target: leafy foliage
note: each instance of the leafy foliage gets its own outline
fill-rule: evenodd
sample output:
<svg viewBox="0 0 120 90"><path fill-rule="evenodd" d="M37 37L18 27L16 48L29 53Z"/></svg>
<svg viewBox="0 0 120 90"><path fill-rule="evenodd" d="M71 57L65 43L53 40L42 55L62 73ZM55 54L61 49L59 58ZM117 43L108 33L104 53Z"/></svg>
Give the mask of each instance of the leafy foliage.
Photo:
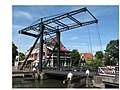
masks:
<svg viewBox="0 0 120 90"><path fill-rule="evenodd" d="M86 66L94 66L94 60L92 59L86 61Z"/></svg>
<svg viewBox="0 0 120 90"><path fill-rule="evenodd" d="M103 66L102 60L100 59L96 59L94 60L87 60L86 62L86 66Z"/></svg>
<svg viewBox="0 0 120 90"><path fill-rule="evenodd" d="M108 65L116 65L116 63L119 63L119 40L118 39L116 40L111 40L107 45L105 52L105 64Z"/></svg>
<svg viewBox="0 0 120 90"><path fill-rule="evenodd" d="M25 59L25 55L21 52L19 52L19 60L21 61Z"/></svg>
<svg viewBox="0 0 120 90"><path fill-rule="evenodd" d="M94 66L103 66L102 60L100 59L95 59L94 62Z"/></svg>
<svg viewBox="0 0 120 90"><path fill-rule="evenodd" d="M80 56L78 50L74 49L73 51L72 49L71 56L72 66L77 66L79 64Z"/></svg>
<svg viewBox="0 0 120 90"><path fill-rule="evenodd" d="M95 55L95 56L97 59L101 59L102 61L103 57L103 52L101 51L97 51Z"/></svg>
<svg viewBox="0 0 120 90"><path fill-rule="evenodd" d="M12 66L14 66L15 60L17 55L18 55L17 47L12 41Z"/></svg>

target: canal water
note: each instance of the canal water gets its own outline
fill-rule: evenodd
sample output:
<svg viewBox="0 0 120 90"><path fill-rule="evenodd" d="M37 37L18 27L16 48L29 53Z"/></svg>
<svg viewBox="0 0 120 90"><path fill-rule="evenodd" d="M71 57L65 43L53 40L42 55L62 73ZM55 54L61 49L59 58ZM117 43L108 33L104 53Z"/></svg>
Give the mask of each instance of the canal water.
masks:
<svg viewBox="0 0 120 90"><path fill-rule="evenodd" d="M53 79L39 80L25 80L18 78L20 79L13 79L12 83L12 87L15 88L67 88L70 86L67 84L63 84L63 80L59 79ZM85 86L83 85L80 86L80 83L76 83L72 83L74 84L70 84L74 86L74 88L85 88ZM84 79L83 82L80 82L83 83L84 83Z"/></svg>
<svg viewBox="0 0 120 90"><path fill-rule="evenodd" d="M21 80L16 79L18 80L13 79L12 83L12 87L15 88L68 88L68 85L67 84L63 84L63 80L50 79L42 80L38 81L38 80L33 81L35 80L29 80L25 81L21 79ZM79 83L74 83L74 88L87 88L84 86L79 86ZM109 86L105 87L106 88L115 88L117 87L112 87L110 86L108 87ZM82 83L84 83L83 81Z"/></svg>
<svg viewBox="0 0 120 90"><path fill-rule="evenodd" d="M67 86L65 83L64 85L62 80L48 79L47 80L43 80L37 81L39 80L33 81L35 80L31 81L27 81L19 80L20 81L14 80L12 82L12 87L15 88L66 88Z"/></svg>

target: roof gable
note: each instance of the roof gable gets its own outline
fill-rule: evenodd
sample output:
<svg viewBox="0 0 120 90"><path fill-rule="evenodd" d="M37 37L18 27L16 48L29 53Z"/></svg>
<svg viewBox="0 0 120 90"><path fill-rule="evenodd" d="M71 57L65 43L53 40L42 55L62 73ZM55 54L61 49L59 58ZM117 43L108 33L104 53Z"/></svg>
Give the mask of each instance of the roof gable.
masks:
<svg viewBox="0 0 120 90"><path fill-rule="evenodd" d="M54 48L55 45L57 41L57 36L53 37L55 38L51 38L44 41L48 44L46 45L52 48ZM63 51L68 51L64 45L63 45L61 41L60 42L60 50ZM37 43L35 47L36 48L34 49L39 48L39 43Z"/></svg>
<svg viewBox="0 0 120 90"><path fill-rule="evenodd" d="M87 60L93 59L93 57L92 53L80 53L80 59L83 54L85 58Z"/></svg>

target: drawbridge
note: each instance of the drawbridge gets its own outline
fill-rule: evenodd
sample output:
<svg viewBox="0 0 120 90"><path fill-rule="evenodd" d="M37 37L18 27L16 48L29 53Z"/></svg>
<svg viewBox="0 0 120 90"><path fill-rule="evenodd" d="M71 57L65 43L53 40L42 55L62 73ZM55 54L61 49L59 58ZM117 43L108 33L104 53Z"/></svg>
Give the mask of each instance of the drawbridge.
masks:
<svg viewBox="0 0 120 90"><path fill-rule="evenodd" d="M25 60L21 68L20 69L22 70L26 63L28 58L29 58L30 55L38 41L39 41L39 65L38 63L39 67L39 71L42 71L43 65L42 66L43 50L43 44L47 41L43 40L43 37L48 35L49 36L52 38L51 35L52 35L56 34L57 36L57 41L55 41L56 43L53 49L54 52L55 48L57 48L57 67L60 68L60 36L61 32L67 31L70 30L75 30L73 29L77 28L93 24L98 23L98 21L96 17L85 7L86 8L83 8L66 13L57 15L56 15L53 17L46 20L45 21L43 17L42 19L41 17L40 22L36 23L25 28L21 30L19 30L19 34L22 34L27 35L33 37L37 38L36 39L32 47L31 48L29 53L25 59ZM90 21L89 19L82 20L84 19L81 17L78 18L78 17L81 13L87 14L91 17ZM49 57L45 66L46 66L51 57L52 53L51 54ZM79 19L80 18L82 19Z"/></svg>

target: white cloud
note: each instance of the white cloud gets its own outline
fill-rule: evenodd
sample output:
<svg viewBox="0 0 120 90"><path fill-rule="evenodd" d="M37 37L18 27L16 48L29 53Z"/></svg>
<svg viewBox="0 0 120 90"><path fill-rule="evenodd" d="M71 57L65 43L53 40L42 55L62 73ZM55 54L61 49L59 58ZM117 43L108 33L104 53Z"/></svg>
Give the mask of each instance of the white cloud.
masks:
<svg viewBox="0 0 120 90"><path fill-rule="evenodd" d="M13 23L12 28L12 35L13 41L18 39L19 36L18 31L24 28L26 26L18 25L14 25Z"/></svg>
<svg viewBox="0 0 120 90"><path fill-rule="evenodd" d="M26 26L16 25L11 26L14 28L12 29L21 29L25 27Z"/></svg>
<svg viewBox="0 0 120 90"><path fill-rule="evenodd" d="M74 45L70 47L77 48L81 48L83 46L78 45Z"/></svg>
<svg viewBox="0 0 120 90"><path fill-rule="evenodd" d="M75 40L79 38L79 37L74 36L76 37L71 37L70 40Z"/></svg>
<svg viewBox="0 0 120 90"><path fill-rule="evenodd" d="M20 30L26 27L27 26L19 25L14 25L13 23L12 28L12 32L15 34Z"/></svg>
<svg viewBox="0 0 120 90"><path fill-rule="evenodd" d="M17 17L26 17L28 19L32 20L32 16L27 12L23 11L18 11L14 13L14 16Z"/></svg>

